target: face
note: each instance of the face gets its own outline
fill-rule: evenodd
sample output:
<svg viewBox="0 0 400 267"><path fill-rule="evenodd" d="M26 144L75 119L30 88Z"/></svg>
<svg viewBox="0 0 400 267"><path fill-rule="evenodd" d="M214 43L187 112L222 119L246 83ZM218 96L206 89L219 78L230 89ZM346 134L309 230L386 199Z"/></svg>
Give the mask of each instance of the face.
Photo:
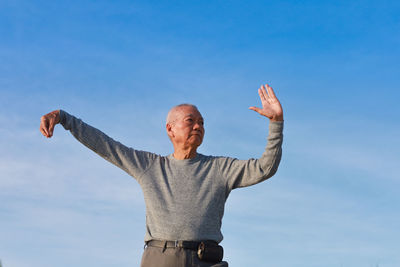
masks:
<svg viewBox="0 0 400 267"><path fill-rule="evenodd" d="M200 113L196 108L189 106L182 106L173 111L171 115L171 122L167 124L167 131L170 138L174 145L178 145L184 147L189 147L196 148L201 145L204 135L204 122L203 118Z"/></svg>

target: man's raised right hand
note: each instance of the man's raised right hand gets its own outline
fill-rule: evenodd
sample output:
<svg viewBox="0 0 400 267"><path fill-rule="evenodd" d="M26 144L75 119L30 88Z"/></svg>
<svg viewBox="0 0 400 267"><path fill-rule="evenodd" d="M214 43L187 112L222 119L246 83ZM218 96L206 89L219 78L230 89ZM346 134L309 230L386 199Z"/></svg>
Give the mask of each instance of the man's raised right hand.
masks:
<svg viewBox="0 0 400 267"><path fill-rule="evenodd" d="M52 137L55 125L59 123L60 121L60 112L59 110L55 110L41 117L40 130L40 131L44 136L48 138Z"/></svg>

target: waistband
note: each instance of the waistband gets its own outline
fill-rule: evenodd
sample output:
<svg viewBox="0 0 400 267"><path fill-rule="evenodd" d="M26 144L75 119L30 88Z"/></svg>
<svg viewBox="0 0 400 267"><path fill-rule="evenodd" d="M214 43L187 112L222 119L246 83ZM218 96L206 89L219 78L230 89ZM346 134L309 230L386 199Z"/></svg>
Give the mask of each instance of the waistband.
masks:
<svg viewBox="0 0 400 267"><path fill-rule="evenodd" d="M145 246L159 247L164 249L169 248L181 248L193 250L197 251L199 247L199 245L203 243L206 247L213 247L218 246L218 243L214 241L210 240L202 241L183 241L179 240L177 241L157 240L151 240L146 242L145 241Z"/></svg>

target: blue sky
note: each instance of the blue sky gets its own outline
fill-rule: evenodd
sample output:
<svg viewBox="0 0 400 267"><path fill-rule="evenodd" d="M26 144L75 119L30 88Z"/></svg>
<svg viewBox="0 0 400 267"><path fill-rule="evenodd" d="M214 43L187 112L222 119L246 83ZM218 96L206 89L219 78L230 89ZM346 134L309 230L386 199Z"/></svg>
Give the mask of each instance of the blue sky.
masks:
<svg viewBox="0 0 400 267"><path fill-rule="evenodd" d="M231 156L243 159L260 156L265 146L268 122L247 107L259 104L257 89L262 83L271 83L285 111L285 136L281 166L275 177L259 185L234 191L228 199L223 225L225 255L231 266L318 267L400 267L399 158L399 131L400 3L396 1L56 1L2 1L0 6L0 258L4 267L123 266L139 266L145 229L142 193L135 180L85 148L60 126L51 140L42 137L38 129L41 115L55 109L64 109L129 146L165 155L173 151L164 129L165 116L171 106L184 102L196 103L205 118L206 136L199 153Z"/></svg>

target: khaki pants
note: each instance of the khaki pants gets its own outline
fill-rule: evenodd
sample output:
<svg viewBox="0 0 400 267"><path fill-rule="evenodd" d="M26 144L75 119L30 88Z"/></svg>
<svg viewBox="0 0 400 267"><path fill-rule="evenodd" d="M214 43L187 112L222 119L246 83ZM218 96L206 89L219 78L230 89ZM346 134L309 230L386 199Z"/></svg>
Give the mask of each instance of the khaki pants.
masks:
<svg viewBox="0 0 400 267"><path fill-rule="evenodd" d="M149 247L146 247L142 257L141 267L228 267L228 263L224 261L217 263L210 263L202 261L198 259L196 251L187 249L179 248L166 248L163 253L163 248L147 246Z"/></svg>

